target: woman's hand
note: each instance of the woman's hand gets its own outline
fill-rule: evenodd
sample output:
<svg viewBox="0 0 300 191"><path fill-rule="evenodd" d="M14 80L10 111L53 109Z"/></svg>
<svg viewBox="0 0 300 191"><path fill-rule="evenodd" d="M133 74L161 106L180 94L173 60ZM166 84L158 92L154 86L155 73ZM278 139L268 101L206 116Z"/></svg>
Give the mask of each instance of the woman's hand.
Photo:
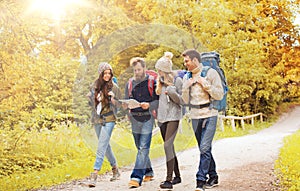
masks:
<svg viewBox="0 0 300 191"><path fill-rule="evenodd" d="M112 98L116 96L115 95L111 90L109 93L108 91L108 95L112 97Z"/></svg>
<svg viewBox="0 0 300 191"><path fill-rule="evenodd" d="M108 91L108 95L110 100L113 105L116 105L116 100L114 99L115 95L111 90L109 93Z"/></svg>

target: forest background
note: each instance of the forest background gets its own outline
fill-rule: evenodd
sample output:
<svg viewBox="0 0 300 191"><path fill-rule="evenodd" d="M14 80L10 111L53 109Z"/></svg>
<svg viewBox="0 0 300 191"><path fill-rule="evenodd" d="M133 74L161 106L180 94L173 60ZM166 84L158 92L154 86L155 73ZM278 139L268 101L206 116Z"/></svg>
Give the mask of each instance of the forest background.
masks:
<svg viewBox="0 0 300 191"><path fill-rule="evenodd" d="M241 116L261 112L268 117L276 114L278 107L286 102L299 102L300 41L299 25L293 23L299 11L300 0L249 0L245 1L235 0L198 0L194 1L144 0L106 0L42 1L26 0L22 1L12 0L1 0L0 5L0 170L0 182L18 182L21 189L20 179L34 177L37 183L42 179L48 179L47 170L55 168L66 168L66 160L75 167L71 170L79 172L77 177L67 173L62 175L67 180L86 176L91 167L87 164L85 170L78 163L93 164L93 154L82 139L82 129L91 128L90 120L90 109L86 96L90 86L97 76L97 67L100 61L108 61L113 65L114 74L118 79L119 87L123 89L127 79L133 74L129 64L130 58L134 56L144 57L152 70L156 60L166 51L174 52L174 68L183 69L183 60L180 55L185 49L194 48L200 51L218 51L221 56L221 66L225 72L229 86L227 115ZM46 185L57 182L52 178ZM118 128L128 128L120 124Z"/></svg>

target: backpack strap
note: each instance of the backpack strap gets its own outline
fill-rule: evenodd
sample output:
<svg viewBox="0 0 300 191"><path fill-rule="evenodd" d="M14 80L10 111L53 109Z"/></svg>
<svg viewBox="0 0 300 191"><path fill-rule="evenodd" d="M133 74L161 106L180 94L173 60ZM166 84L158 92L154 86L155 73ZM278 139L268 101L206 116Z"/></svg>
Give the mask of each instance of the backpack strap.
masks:
<svg viewBox="0 0 300 191"><path fill-rule="evenodd" d="M128 97L129 99L132 95L132 91L133 87L132 82L133 82L133 78L130 78L128 82Z"/></svg>
<svg viewBox="0 0 300 191"><path fill-rule="evenodd" d="M151 75L148 75L148 90L150 94L151 98L153 95L154 87L155 77ZM133 78L130 78L128 82L128 97L131 97L132 96L133 82Z"/></svg>
<svg viewBox="0 0 300 191"><path fill-rule="evenodd" d="M208 70L212 67L207 66L203 66L202 71L200 75L202 76L200 77L206 77Z"/></svg>
<svg viewBox="0 0 300 191"><path fill-rule="evenodd" d="M155 79L154 76L150 75L148 77L148 90L150 94L151 98L153 96L154 84Z"/></svg>

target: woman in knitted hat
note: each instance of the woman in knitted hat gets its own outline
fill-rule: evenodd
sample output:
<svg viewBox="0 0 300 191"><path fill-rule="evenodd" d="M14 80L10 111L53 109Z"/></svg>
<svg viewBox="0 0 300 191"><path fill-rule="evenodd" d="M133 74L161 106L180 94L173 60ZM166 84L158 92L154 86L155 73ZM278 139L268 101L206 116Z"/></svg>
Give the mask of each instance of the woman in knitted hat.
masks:
<svg viewBox="0 0 300 191"><path fill-rule="evenodd" d="M157 118L163 140L164 140L164 147L166 158L167 173L166 180L160 184L160 188L165 189L172 189L174 184L181 183L181 179L180 174L178 163L174 147L174 141L178 130L179 122L182 117L182 112L180 103L180 99L182 90L182 79L179 77L174 77L174 74L172 70L172 60L173 54L170 52L165 52L163 57L160 58L156 63L155 67L158 72L158 79L156 91L157 95L159 95L159 100L158 113ZM173 173L174 172L175 176L173 179Z"/></svg>
<svg viewBox="0 0 300 191"><path fill-rule="evenodd" d="M94 124L95 129L98 139L98 145L96 155L96 159L94 165L94 172L91 173L90 178L88 185L90 187L95 187L98 173L101 169L105 155L112 166L113 177L109 180L113 181L119 178L120 174L117 167L117 163L109 142L110 142L111 135L116 122L116 112L119 105L117 101L120 97L120 92L119 88L113 81L113 71L111 65L106 62L101 62L98 68L98 72L99 76L94 83L93 91L94 89L93 105L94 111L95 109Z"/></svg>

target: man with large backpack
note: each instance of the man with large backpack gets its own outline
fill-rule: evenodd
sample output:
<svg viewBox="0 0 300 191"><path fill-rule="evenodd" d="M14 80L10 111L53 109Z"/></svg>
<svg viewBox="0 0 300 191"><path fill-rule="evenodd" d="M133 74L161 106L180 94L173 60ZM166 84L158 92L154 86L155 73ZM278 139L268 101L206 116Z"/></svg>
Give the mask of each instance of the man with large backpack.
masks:
<svg viewBox="0 0 300 191"><path fill-rule="evenodd" d="M140 103L139 107L131 108L129 111L129 116L131 124L132 132L137 150L139 150L137 154L134 168L130 177L129 186L131 188L136 188L141 186L142 182L149 181L153 179L154 173L151 164L149 156L150 147L152 136L152 131L154 123L154 117L151 111L156 110L158 106L158 97L155 92L156 86L156 82L155 77L146 73L146 64L143 58L135 57L130 60L130 64L133 68L134 72L134 77L130 79L126 85L125 90L125 99L134 99ZM123 108L126 108L127 106L123 104Z"/></svg>
<svg viewBox="0 0 300 191"><path fill-rule="evenodd" d="M183 52L182 55L184 58L184 64L188 71L188 73L183 77L182 96L182 102L190 107L190 117L192 120L192 125L200 153L200 160L197 174L196 175L196 191L204 191L205 187L208 188L218 185L218 175L217 175L215 162L211 151L212 149L212 142L216 129L218 110L212 106L212 100L221 100L224 95L222 84L222 81L218 73L215 69L211 68L207 70L205 76L201 76L202 71L204 68L201 62L201 58L199 52L192 49L190 49Z"/></svg>

